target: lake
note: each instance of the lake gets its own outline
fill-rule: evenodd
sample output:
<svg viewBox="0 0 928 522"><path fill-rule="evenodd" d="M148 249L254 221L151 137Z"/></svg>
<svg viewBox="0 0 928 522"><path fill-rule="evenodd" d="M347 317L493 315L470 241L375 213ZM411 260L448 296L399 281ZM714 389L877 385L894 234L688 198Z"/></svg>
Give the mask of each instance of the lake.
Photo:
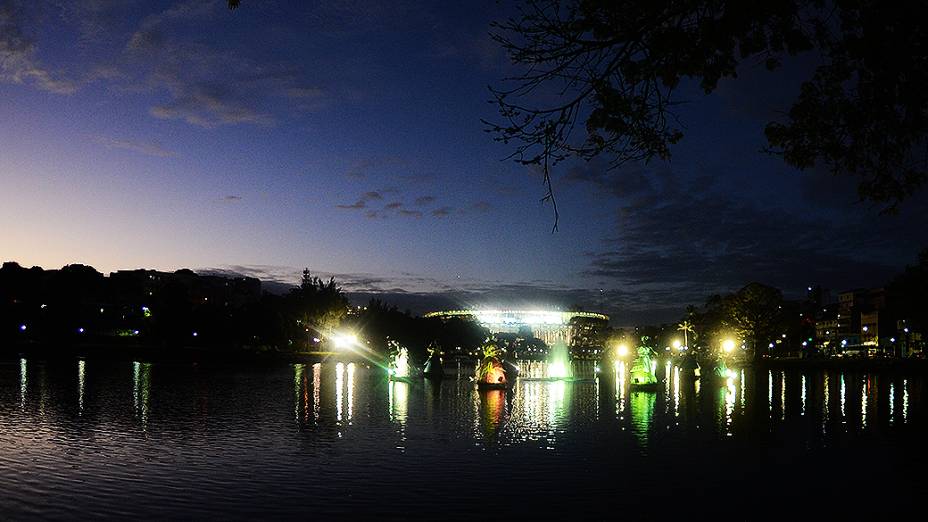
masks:
<svg viewBox="0 0 928 522"><path fill-rule="evenodd" d="M577 382L520 379L511 391L477 391L464 366L443 382L388 382L380 370L349 361L286 363L159 362L101 359L7 357L0 360L0 519L165 518L277 519L354 517L452 519L482 517L620 519L696 517L741 520L784 516L884 516L918 506L926 486L926 380L923 375L808 370L733 369L729 378L696 378L662 360L659 366L660 388L649 392L629 390L626 366L606 365L598 372L588 363L574 370L590 378Z"/></svg>

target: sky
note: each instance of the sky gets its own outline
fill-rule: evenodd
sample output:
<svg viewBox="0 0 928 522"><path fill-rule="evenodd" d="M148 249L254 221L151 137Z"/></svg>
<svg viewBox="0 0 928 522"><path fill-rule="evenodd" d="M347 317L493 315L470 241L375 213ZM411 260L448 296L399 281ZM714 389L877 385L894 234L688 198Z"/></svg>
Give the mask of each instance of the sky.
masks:
<svg viewBox="0 0 928 522"><path fill-rule="evenodd" d="M104 272L136 268L245 274L276 282L296 283L303 268L335 278L358 299L374 293L415 312L446 306L581 306L610 314L617 325L677 320L686 306L760 280L795 298L811 283L838 291L883 284L927 246L924 192L891 217L856 199L855 181L818 171L799 172L764 152L763 125L787 109L810 65L802 56L774 74L750 63L708 97L695 92L677 112L686 132L670 159L608 170L600 160L563 162L553 174L560 217L557 233L538 171L507 160L511 146L494 142L480 119L497 118L488 87L519 71L488 35L491 22L513 14L507 2L245 1L233 12L224 1L0 1L0 259L50 268L81 262Z"/></svg>

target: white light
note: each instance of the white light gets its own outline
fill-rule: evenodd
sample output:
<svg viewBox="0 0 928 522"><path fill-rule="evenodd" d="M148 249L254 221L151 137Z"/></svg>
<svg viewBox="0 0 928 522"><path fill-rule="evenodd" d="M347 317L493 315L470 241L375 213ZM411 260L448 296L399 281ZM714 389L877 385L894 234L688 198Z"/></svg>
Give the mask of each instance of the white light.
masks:
<svg viewBox="0 0 928 522"><path fill-rule="evenodd" d="M891 344L892 343L896 342L896 340L894 337L890 339Z"/></svg>
<svg viewBox="0 0 928 522"><path fill-rule="evenodd" d="M732 339L727 339L723 341L722 346L724 351L727 352L731 352L733 351L735 347L735 343ZM772 348L772 343L771 346Z"/></svg>
<svg viewBox="0 0 928 522"><path fill-rule="evenodd" d="M20 331L25 331L27 328L28 327L24 324L20 325Z"/></svg>
<svg viewBox="0 0 928 522"><path fill-rule="evenodd" d="M627 345L621 343L618 347L618 353L619 357L624 357L628 355L628 349Z"/></svg>
<svg viewBox="0 0 928 522"><path fill-rule="evenodd" d="M353 334L337 334L332 337L332 340L336 348L348 348L354 345L358 342L357 336Z"/></svg>
<svg viewBox="0 0 928 522"><path fill-rule="evenodd" d="M192 331L192 336L195 337L199 336L198 335L198 332L194 331L193 333Z"/></svg>
<svg viewBox="0 0 928 522"><path fill-rule="evenodd" d="M869 330L868 326L864 326L863 325L862 330L865 332L869 331Z"/></svg>
<svg viewBox="0 0 928 522"><path fill-rule="evenodd" d="M78 332L80 333L84 333L84 331L85 331L83 327L79 327L81 328L78 328Z"/></svg>

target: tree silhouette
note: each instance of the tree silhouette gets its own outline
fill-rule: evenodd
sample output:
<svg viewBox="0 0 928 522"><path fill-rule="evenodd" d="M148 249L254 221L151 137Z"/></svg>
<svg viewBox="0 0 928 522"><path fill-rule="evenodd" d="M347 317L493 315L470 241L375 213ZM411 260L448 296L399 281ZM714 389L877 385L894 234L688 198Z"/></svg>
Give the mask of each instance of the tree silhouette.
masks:
<svg viewBox="0 0 928 522"><path fill-rule="evenodd" d="M768 341L776 335L776 327L780 325L783 298L781 293L778 289L755 282L747 285L737 292L725 299L726 322L733 327L741 338L750 342L756 360L761 358L763 351L758 349L758 345Z"/></svg>
<svg viewBox="0 0 928 522"><path fill-rule="evenodd" d="M684 80L696 81L706 95L713 92L722 78L735 78L739 64L748 61L763 62L769 71L779 67L783 58L814 49L824 62L802 86L802 91L783 121L767 124L768 151L782 156L787 163L804 170L823 163L834 173L857 177L859 198L880 204L889 212L924 183L928 166L928 90L922 88L928 80L928 41L924 21L928 13L928 3L890 5L879 1L761 0L754 2L715 0L669 0L645 2L626 0L523 0L518 16L494 23L492 36L525 71L507 80L506 88L490 88L503 121L483 121L496 140L516 146L511 157L524 164L542 167L547 199L554 200L549 169L567 157L608 157L610 169L628 162L670 158L672 146L683 137L682 125L672 110L679 102L678 88Z"/></svg>

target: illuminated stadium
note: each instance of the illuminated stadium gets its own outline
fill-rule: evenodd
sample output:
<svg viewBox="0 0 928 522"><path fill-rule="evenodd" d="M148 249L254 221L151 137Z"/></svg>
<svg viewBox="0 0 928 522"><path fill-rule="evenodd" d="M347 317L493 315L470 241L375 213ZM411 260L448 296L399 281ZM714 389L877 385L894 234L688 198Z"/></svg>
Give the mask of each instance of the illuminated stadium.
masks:
<svg viewBox="0 0 928 522"><path fill-rule="evenodd" d="M523 334L529 333L549 346L560 342L572 347L588 346L596 344L595 335L608 324L609 316L600 313L571 311L519 310L475 309L471 310L459 310L439 311L427 313L424 317L429 318L474 320L494 334L504 333Z"/></svg>

